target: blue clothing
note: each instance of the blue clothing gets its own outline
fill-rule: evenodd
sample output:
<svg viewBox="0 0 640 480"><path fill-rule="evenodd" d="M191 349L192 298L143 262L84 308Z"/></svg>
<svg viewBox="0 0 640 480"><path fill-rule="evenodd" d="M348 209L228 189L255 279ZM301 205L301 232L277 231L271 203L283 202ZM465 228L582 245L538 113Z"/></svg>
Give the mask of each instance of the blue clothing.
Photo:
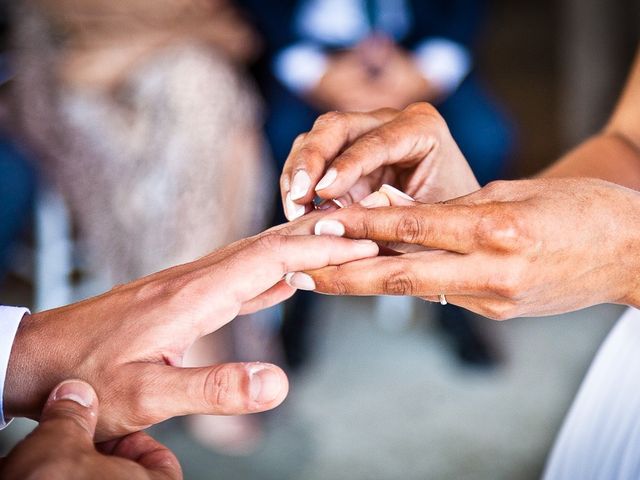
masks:
<svg viewBox="0 0 640 480"><path fill-rule="evenodd" d="M29 221L35 190L36 183L34 171L29 163L26 154L13 143L6 138L0 137L0 280L6 271L9 250L18 235Z"/></svg>

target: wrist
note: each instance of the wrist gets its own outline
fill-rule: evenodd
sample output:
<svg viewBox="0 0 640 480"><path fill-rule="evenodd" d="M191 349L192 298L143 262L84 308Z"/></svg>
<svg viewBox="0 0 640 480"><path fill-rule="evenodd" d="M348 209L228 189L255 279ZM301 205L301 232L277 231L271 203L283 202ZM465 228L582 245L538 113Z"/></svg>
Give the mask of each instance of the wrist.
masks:
<svg viewBox="0 0 640 480"><path fill-rule="evenodd" d="M620 235L621 239L618 258L613 260L624 270L616 274L616 277L624 279L623 285L624 294L618 303L621 303L636 308L640 308L640 193L634 191L630 191L633 197L632 201L626 204L632 208L625 208L627 214L621 229L628 234Z"/></svg>
<svg viewBox="0 0 640 480"><path fill-rule="evenodd" d="M55 341L57 335L47 335L44 329L43 314L33 314L24 316L18 328L10 354L4 388L4 411L6 417L25 417L37 419L50 390L58 378L59 366L54 357L57 355Z"/></svg>

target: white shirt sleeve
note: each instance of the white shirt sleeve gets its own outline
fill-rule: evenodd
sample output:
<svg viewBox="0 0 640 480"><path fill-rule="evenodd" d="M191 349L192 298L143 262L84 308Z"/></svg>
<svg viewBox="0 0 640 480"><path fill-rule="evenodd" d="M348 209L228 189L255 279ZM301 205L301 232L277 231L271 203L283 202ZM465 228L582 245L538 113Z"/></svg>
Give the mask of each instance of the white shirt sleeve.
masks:
<svg viewBox="0 0 640 480"><path fill-rule="evenodd" d="M11 351L18 327L24 315L30 313L28 309L24 308L0 306L0 431L10 423L5 418L3 405L4 391L4 387L10 355Z"/></svg>
<svg viewBox="0 0 640 480"><path fill-rule="evenodd" d="M437 37L433 37L425 40L418 45L414 50L414 57L418 67L426 79L444 93L449 94L456 90L469 73L472 67L472 57L467 48L449 39Z"/></svg>
<svg viewBox="0 0 640 480"><path fill-rule="evenodd" d="M285 48L278 53L273 62L273 70L277 79L293 92L299 94L305 93L313 89L318 83L327 70L328 60L327 56L319 46L309 42L300 42Z"/></svg>

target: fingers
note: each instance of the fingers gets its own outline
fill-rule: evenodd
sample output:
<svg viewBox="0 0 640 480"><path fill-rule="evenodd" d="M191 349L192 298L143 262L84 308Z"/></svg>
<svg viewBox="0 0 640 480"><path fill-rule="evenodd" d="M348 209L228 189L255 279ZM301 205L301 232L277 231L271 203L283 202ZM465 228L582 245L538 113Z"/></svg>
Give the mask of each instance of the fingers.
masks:
<svg viewBox="0 0 640 480"><path fill-rule="evenodd" d="M144 403L141 410L156 413L159 418L153 422L180 415L197 414L230 415L240 415L261 412L273 409L282 403L288 394L288 380L284 372L275 365L259 363L232 363L208 367L194 368L182 368L160 365L146 366L140 378L141 387L140 398Z"/></svg>
<svg viewBox="0 0 640 480"><path fill-rule="evenodd" d="M372 241L355 241L342 238L311 236L288 236L275 233L257 237L254 242L214 267L214 275L224 275L222 280L227 287L219 299L220 303L227 302L230 308L237 308L236 315L244 304L254 299L280 282L287 273L297 271L320 268L329 265L334 265L378 255L378 246ZM206 326L206 333L210 333L221 326L212 322ZM205 274L203 281L211 283Z"/></svg>
<svg viewBox="0 0 640 480"><path fill-rule="evenodd" d="M329 182L331 174L327 178L325 172L328 164L348 145L364 133L379 126L394 117L395 112L385 109L369 113L350 113L330 112L319 117L309 133L299 136L294 143L292 150L285 164L280 181L282 198L287 218L291 221L305 213L295 205L308 205L314 200L316 185L322 183Z"/></svg>
<svg viewBox="0 0 640 480"><path fill-rule="evenodd" d="M106 455L115 456L135 462L146 470L148 475L152 478L175 480L182 479L182 470L178 460L175 456L168 448L161 444L144 432L137 432L119 439L104 443L99 446L100 452Z"/></svg>
<svg viewBox="0 0 640 480"><path fill-rule="evenodd" d="M492 270L491 263L482 259L473 259L453 253L437 251L411 253L394 257L380 257L353 262L344 265L327 267L319 270L305 272L312 279L316 292L338 295L403 295L425 297L436 297L443 293L447 295L486 295L486 286ZM294 286L302 289L302 285L297 285L294 278Z"/></svg>
<svg viewBox="0 0 640 480"><path fill-rule="evenodd" d="M446 130L446 125L434 108L427 104L417 104L408 108L391 121L368 132L357 139L332 161L324 177L316 186L316 192L323 198L337 198L344 194L361 178L368 175L383 166L396 164L411 165L417 164L433 153L438 145L438 140L442 135L442 130Z"/></svg>
<svg viewBox="0 0 640 480"><path fill-rule="evenodd" d="M351 207L331 214L321 220L323 222L338 222L343 225L346 237L351 238L364 238L384 242L415 244L430 248L448 250L453 252L468 253L477 248L479 241L479 230L483 223L482 211L474 206L460 205L435 205L421 204L416 206L371 208Z"/></svg>
<svg viewBox="0 0 640 480"><path fill-rule="evenodd" d="M43 409L39 425L35 432L34 437L41 441L50 441L52 445L71 442L75 447L92 449L97 420L98 406L98 401L96 393L90 385L80 380L68 380L58 385L52 392Z"/></svg>
<svg viewBox="0 0 640 480"><path fill-rule="evenodd" d="M285 281L281 281L273 287L257 297L247 302L243 305L239 314L242 315L248 315L271 307L277 305L293 296L297 290L289 286Z"/></svg>

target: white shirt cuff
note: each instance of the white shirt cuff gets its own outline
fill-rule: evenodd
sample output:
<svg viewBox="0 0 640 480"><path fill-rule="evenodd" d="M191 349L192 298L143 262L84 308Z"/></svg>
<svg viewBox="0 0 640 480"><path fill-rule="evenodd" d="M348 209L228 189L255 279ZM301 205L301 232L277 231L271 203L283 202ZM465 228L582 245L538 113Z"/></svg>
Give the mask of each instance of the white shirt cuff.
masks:
<svg viewBox="0 0 640 480"><path fill-rule="evenodd" d="M24 308L0 306L0 430L6 427L10 422L5 419L3 406L4 392L4 388L10 355L18 327L24 315L30 313L28 309Z"/></svg>
<svg viewBox="0 0 640 480"><path fill-rule="evenodd" d="M318 83L327 70L328 60L327 56L319 47L312 43L307 43L301 42L288 47L280 51L276 56L273 63L273 67L276 78L292 91L298 94L303 94L313 89Z"/></svg>
<svg viewBox="0 0 640 480"><path fill-rule="evenodd" d="M463 46L451 40L445 38L435 37L424 40L414 50L414 57L418 67L426 79L443 93L448 94L454 92L469 73L472 67L472 58L470 52Z"/></svg>

